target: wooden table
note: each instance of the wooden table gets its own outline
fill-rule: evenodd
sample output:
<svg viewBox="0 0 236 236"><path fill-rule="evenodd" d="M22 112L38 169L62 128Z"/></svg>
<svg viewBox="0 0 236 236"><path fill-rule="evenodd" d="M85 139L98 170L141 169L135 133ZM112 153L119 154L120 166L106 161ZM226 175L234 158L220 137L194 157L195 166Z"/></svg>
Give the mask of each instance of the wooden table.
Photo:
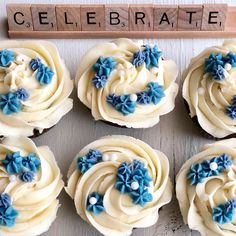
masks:
<svg viewBox="0 0 236 236"><path fill-rule="evenodd" d="M175 183L175 175L186 160L198 151L201 146L215 140L209 140L203 137L197 128L192 123L185 109L180 89L176 102L176 108L170 113L161 117L159 124L152 128L146 129L131 129L119 128L111 126L102 122L95 122L87 108L80 103L74 90L72 96L74 99L74 109L68 114L51 130L38 138L34 139L37 145L48 145L53 151L60 167L65 181L68 168L71 162L79 150L87 144L96 139L102 136L114 134L118 134L129 135L142 140L166 154L170 162L170 174L173 184ZM95 229L83 221L76 213L73 202L63 190L60 196L61 206L58 213L58 217L51 227L49 231L42 235L46 236L95 236L100 235ZM202 51L205 47L222 43L224 39L175 39L169 40L165 39L157 40L145 40L146 43L157 43L164 53L164 57L174 59L178 65L180 73L178 80L181 87L181 75L192 57ZM133 234L135 236L152 236L177 235L181 236L200 235L196 232L192 232L183 224L182 219L176 199L174 196L172 202L161 210L159 221L152 227L145 229L136 229ZM77 67L84 53L91 47L96 44L107 41L107 39L90 39L86 40L49 40L56 44L70 71L74 79ZM143 1L127 0L77 0L52 0L48 1L44 0L0 0L0 40L7 39L7 33L5 3L54 3L125 3L149 3L154 1L142 0ZM193 1L189 0L161 0L155 2L162 3L174 3L178 4L183 3L226 3L236 5L236 0L222 0L216 1L212 0L204 1L197 0Z"/></svg>

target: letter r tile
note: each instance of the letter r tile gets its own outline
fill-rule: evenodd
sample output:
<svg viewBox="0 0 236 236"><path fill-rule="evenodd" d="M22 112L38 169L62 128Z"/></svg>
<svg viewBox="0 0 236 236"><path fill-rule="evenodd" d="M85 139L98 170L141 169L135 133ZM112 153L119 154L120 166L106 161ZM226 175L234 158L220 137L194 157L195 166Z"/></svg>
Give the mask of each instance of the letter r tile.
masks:
<svg viewBox="0 0 236 236"><path fill-rule="evenodd" d="M105 5L105 11L106 27L106 31L128 31L129 29L129 24L128 20L129 16L129 8L128 4L114 4L108 5L109 4Z"/></svg>
<svg viewBox="0 0 236 236"><path fill-rule="evenodd" d="M153 29L153 4L143 4L137 5L139 4L132 5L132 3L129 7L129 21L130 21L129 25L130 31L152 31Z"/></svg>

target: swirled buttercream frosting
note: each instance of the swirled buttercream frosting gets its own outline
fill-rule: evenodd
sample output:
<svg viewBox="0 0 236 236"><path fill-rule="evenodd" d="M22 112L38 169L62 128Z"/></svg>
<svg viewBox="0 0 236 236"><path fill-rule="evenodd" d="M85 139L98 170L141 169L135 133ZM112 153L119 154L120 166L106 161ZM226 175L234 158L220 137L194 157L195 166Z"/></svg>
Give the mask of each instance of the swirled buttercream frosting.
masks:
<svg viewBox="0 0 236 236"><path fill-rule="evenodd" d="M216 46L208 48L191 60L191 62L186 72L183 85L183 96L189 107L191 118L196 117L198 122L202 129L215 138L223 138L232 135L236 133L236 86L235 82L236 74L236 41L230 40L232 41L225 41L222 46Z"/></svg>
<svg viewBox="0 0 236 236"><path fill-rule="evenodd" d="M68 184L66 188L67 192L74 201L77 212L83 219L89 223L104 235L109 236L126 236L131 234L133 228L143 228L148 227L156 223L159 217L158 212L159 208L171 201L172 193L172 186L169 177L169 163L167 157L162 153L153 149L148 145L140 140L131 137L114 135L115 136L107 136L91 143L82 149L78 154L72 163L68 173Z"/></svg>
<svg viewBox="0 0 236 236"><path fill-rule="evenodd" d="M160 116L170 112L174 107L175 98L178 91L178 86L175 82L178 73L176 64L171 60L164 60L160 49L155 45L145 45L134 42L128 39L118 39L108 43L104 43L96 46L89 50L81 60L76 77L77 92L80 100L90 109L95 120L103 120L114 124L131 128L146 128L151 127L158 123Z"/></svg>
<svg viewBox="0 0 236 236"><path fill-rule="evenodd" d="M39 235L47 231L52 223L55 219L59 205L58 197L64 185L61 175L53 154L47 146L36 147L34 143L29 139L25 137L6 137L0 144L0 235L5 236L34 236Z"/></svg>
<svg viewBox="0 0 236 236"><path fill-rule="evenodd" d="M199 231L201 235L216 236L232 236L236 234L236 190L236 139L233 138L206 145L202 148L201 152L190 158L183 166L177 175L176 188L177 197L182 215L185 223L188 224L191 229Z"/></svg>
<svg viewBox="0 0 236 236"><path fill-rule="evenodd" d="M73 84L68 71L64 63L60 57L56 47L51 43L43 41L2 41L0 47L0 136L32 136L36 133L42 133L44 129L48 129L55 125L62 117L72 109L72 99L68 98L73 88Z"/></svg>

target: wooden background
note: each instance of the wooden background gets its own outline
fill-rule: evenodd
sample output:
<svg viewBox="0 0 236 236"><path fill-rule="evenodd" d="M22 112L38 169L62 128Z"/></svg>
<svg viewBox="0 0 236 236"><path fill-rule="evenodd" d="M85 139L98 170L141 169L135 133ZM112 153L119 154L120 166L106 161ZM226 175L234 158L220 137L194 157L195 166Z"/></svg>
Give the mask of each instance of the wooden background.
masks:
<svg viewBox="0 0 236 236"><path fill-rule="evenodd" d="M95 122L90 113L79 101L75 89L72 95L74 99L74 109L68 114L52 129L47 133L38 138L34 139L37 145L48 145L53 151L60 167L65 181L68 168L75 155L85 145L102 136L114 134L118 134L129 135L142 140L166 154L170 162L170 175L173 183L175 184L175 175L186 160L199 150L201 146L215 140L209 140L203 137L197 128L192 123L185 109L180 89L177 99L175 110L168 114L161 117L160 123L152 128L146 129L131 129L119 128L111 126L102 122ZM181 75L192 57L202 51L205 47L222 43L224 39L179 39L145 40L146 43L157 43L159 47L163 50L165 58L171 58L175 60L179 68L179 75L178 80L181 87ZM84 223L76 213L73 202L63 190L60 196L61 206L58 213L58 217L49 230L42 236L96 236L100 235L98 232L85 222ZM161 210L159 221L152 227L145 229L135 229L133 236L153 236L176 235L181 236L200 235L196 232L190 231L187 226L183 225L182 219L175 196L172 202ZM106 0L101 1L97 0L54 0L50 1L42 0L0 0L0 40L7 40L6 9L5 5L8 3L128 3L167 3L171 4L190 3L228 3L232 5L236 5L236 0L220 0L216 1L212 0L205 1L201 0L161 0L157 1L147 0L138 1L132 0ZM81 40L50 40L56 44L70 71L73 79L74 79L77 67L84 53L91 47L96 44L106 41L110 39L93 39Z"/></svg>

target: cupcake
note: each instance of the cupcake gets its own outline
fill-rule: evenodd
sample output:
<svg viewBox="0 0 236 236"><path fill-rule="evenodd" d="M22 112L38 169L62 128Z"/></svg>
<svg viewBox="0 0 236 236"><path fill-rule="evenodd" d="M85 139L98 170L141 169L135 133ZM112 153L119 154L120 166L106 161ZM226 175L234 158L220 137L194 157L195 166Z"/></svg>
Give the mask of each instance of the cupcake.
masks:
<svg viewBox="0 0 236 236"><path fill-rule="evenodd" d="M73 88L73 84L68 71L60 57L58 52L55 46L48 42L24 41L2 41L0 47L0 136L32 136L41 134L46 130L52 127L67 113L72 109L72 100L68 98Z"/></svg>
<svg viewBox="0 0 236 236"><path fill-rule="evenodd" d="M225 41L223 46L216 47L211 47L206 49L196 57L192 59L185 76L183 86L183 96L186 102L190 115L207 134L208 136L216 138L234 137L236 132L236 85L235 81L236 75L236 41Z"/></svg>
<svg viewBox="0 0 236 236"><path fill-rule="evenodd" d="M178 86L175 82L178 72L176 64L171 60L163 60L162 53L156 45L143 45L139 43L135 43L128 39L118 39L108 43L104 43L96 46L89 50L81 60L76 77L77 92L80 100L84 104L90 109L95 120L102 120L113 124L130 128L146 128L151 127L158 123L161 115L168 113L174 109L174 103L178 90Z"/></svg>
<svg viewBox="0 0 236 236"><path fill-rule="evenodd" d="M36 147L35 145L31 140L25 137L6 137L0 144L0 235L5 236L32 236L39 235L47 231L52 223L55 219L59 204L57 198L64 185L61 175L53 154L48 146Z"/></svg>
<svg viewBox="0 0 236 236"><path fill-rule="evenodd" d="M191 158L185 163L177 175L176 188L177 197L182 215L185 223L188 224L191 229L199 231L202 235L215 236L226 235L224 236L236 235L236 230L235 226L236 220L236 167L235 163L236 157L236 138L220 141L215 143L206 145L203 147L202 151Z"/></svg>
<svg viewBox="0 0 236 236"><path fill-rule="evenodd" d="M66 191L74 201L77 212L83 219L89 223L104 235L109 236L127 236L131 234L133 228L144 228L153 225L157 222L159 209L170 201L172 196L172 186L169 177L169 163L167 157L162 153L153 149L145 143L132 137L115 135L105 137L93 142L82 149L75 158L68 172L68 184Z"/></svg>

